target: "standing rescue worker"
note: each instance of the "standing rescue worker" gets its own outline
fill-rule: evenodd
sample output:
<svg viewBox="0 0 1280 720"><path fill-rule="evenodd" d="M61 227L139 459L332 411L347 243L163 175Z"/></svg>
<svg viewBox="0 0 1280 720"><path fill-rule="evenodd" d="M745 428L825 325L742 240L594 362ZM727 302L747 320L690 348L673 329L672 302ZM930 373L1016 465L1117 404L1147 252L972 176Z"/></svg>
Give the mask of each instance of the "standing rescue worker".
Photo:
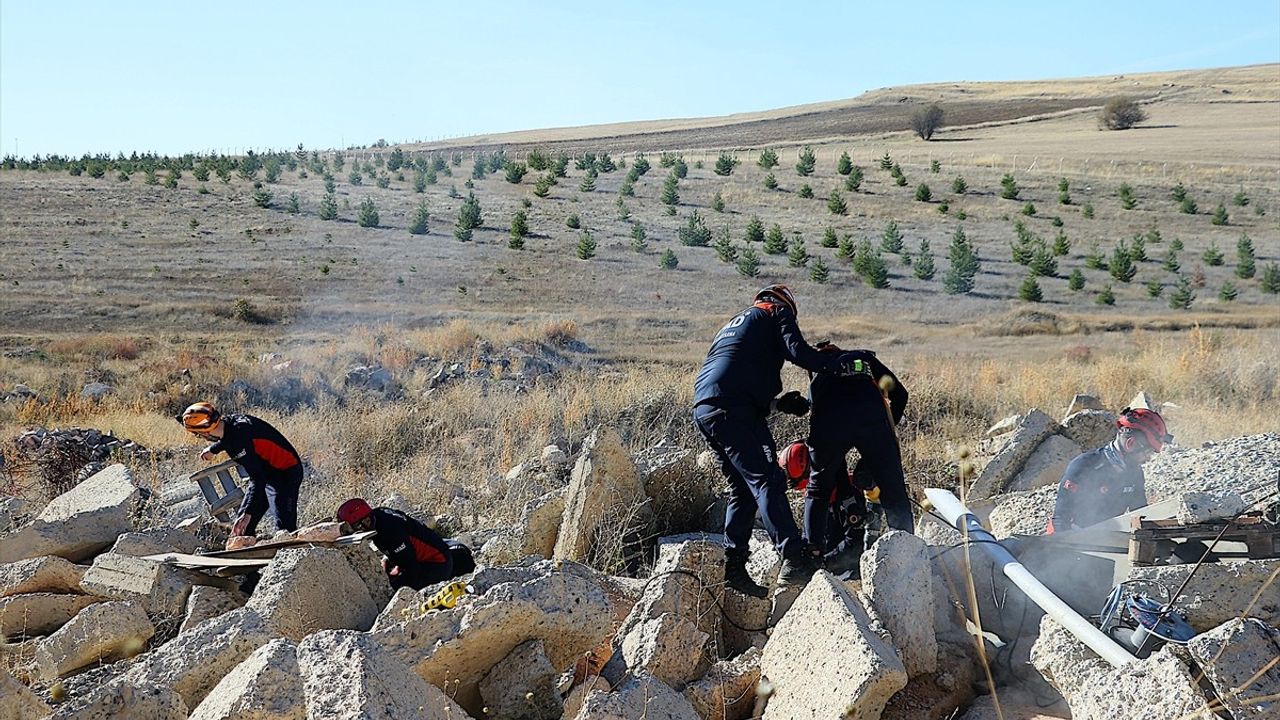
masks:
<svg viewBox="0 0 1280 720"><path fill-rule="evenodd" d="M914 533L914 523L895 427L903 415L908 399L908 392L895 375L870 350L836 351L843 363L853 371L843 376L813 375L810 387L812 406L808 444L811 451L811 478L806 490L804 517L805 537L811 542L822 543L827 536L827 524L832 492L851 476L855 488L861 491L879 488L879 499L888 527ZM852 510L865 519L866 509L862 491L852 494ZM847 453L857 448L860 458L850 475L847 461ZM847 552L861 554L861 544L856 542L857 548L848 547ZM861 540L865 531L858 527L854 532Z"/></svg>
<svg viewBox="0 0 1280 720"><path fill-rule="evenodd" d="M247 414L221 415L213 405L207 402L197 402L186 408L180 418L184 428L196 436L213 442L200 454L201 460L210 461L222 451L249 473L249 485L231 532L232 537L254 535L259 522L270 507L278 530L295 531L297 527L297 508L299 491L303 477L303 466L297 451L281 433L264 420Z"/></svg>
<svg viewBox="0 0 1280 720"><path fill-rule="evenodd" d="M1046 528L1046 535L1079 527L1083 528L1147 505L1143 464L1173 439L1162 417L1155 411L1143 408L1125 408L1116 422L1117 434L1107 445L1081 454L1069 463L1058 485L1054 512Z"/></svg>
<svg viewBox="0 0 1280 720"><path fill-rule="evenodd" d="M745 568L751 530L757 511L768 534L783 559L777 584L786 585L805 581L816 568L813 551L805 546L786 500L786 482L776 462L776 447L766 420L772 409L801 417L808 411L809 402L796 390L782 395L781 368L786 360L814 373L842 373L841 358L836 354L820 352L806 343L796 321L797 303L791 290L783 285L771 285L757 292L754 304L731 319L715 337L695 383L693 417L695 425L719 459L731 489L725 517L726 585L757 598L767 596L767 590L753 581Z"/></svg>
<svg viewBox="0 0 1280 720"><path fill-rule="evenodd" d="M342 503L337 512L337 519L348 524L357 532L377 530L371 541L384 555L383 564L392 588L409 587L420 590L429 585L473 572L476 566L469 548L458 542L446 539L416 519L402 512L386 507L373 508L362 498L354 498Z"/></svg>

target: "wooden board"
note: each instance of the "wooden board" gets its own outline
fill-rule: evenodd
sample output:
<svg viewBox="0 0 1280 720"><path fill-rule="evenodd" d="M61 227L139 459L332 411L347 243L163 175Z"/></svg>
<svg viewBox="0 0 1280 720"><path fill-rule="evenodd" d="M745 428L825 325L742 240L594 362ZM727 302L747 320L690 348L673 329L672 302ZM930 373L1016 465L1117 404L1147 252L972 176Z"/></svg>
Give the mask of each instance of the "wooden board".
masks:
<svg viewBox="0 0 1280 720"><path fill-rule="evenodd" d="M239 568L247 568L264 567L271 563L271 558L238 558L212 557L208 555L202 555L174 552L144 556L142 559L183 567L204 568L234 567Z"/></svg>
<svg viewBox="0 0 1280 720"><path fill-rule="evenodd" d="M358 544L374 536L377 531L369 531L341 537L333 541L304 541L296 540L258 545L233 551L219 551L203 554L165 553L146 556L142 559L188 568L215 569L217 575L240 574L267 566L278 551L295 547L315 546L328 547L343 547Z"/></svg>
<svg viewBox="0 0 1280 720"><path fill-rule="evenodd" d="M272 557L280 550L296 547L302 547L314 545L328 547L342 547L358 544L377 535L375 530L340 537L333 541L288 540L277 542L265 542L252 546L235 550L213 551L202 555L210 557L235 558L249 558Z"/></svg>

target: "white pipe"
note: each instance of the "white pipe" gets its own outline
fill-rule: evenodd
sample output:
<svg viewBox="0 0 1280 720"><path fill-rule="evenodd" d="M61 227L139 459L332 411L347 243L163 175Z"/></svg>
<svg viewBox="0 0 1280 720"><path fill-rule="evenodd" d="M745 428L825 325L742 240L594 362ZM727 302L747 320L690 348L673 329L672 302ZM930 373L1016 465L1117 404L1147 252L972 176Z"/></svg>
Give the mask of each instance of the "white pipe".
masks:
<svg viewBox="0 0 1280 720"><path fill-rule="evenodd" d="M1133 661L1135 657L1066 604L1041 583L983 528L977 518L949 491L931 488L925 490L926 497L941 516L963 533L967 531L974 544L994 559L1004 575L1050 616L1110 664L1117 667L1123 666Z"/></svg>

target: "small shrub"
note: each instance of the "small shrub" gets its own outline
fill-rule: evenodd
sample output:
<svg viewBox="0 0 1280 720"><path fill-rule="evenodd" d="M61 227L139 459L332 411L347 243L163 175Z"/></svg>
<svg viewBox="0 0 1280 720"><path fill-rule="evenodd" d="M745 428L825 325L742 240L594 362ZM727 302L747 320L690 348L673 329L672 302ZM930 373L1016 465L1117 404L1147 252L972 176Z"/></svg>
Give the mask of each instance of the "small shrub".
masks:
<svg viewBox="0 0 1280 720"><path fill-rule="evenodd" d="M581 221L579 215L576 213L572 213L566 217L565 223L568 228L573 229L581 229Z"/></svg>
<svg viewBox="0 0 1280 720"><path fill-rule="evenodd" d="M1054 255L1059 257L1066 256L1070 253L1071 248L1071 244L1065 232L1060 230L1055 237L1052 249Z"/></svg>
<svg viewBox="0 0 1280 720"><path fill-rule="evenodd" d="M1122 183L1117 192L1122 208L1126 210L1130 210L1136 207L1137 202L1132 189L1127 183Z"/></svg>
<svg viewBox="0 0 1280 720"><path fill-rule="evenodd" d="M1103 108L1099 117L1099 129L1120 130L1127 129L1146 120L1148 116L1144 109L1131 98L1126 96L1119 96L1109 99Z"/></svg>
<svg viewBox="0 0 1280 720"><path fill-rule="evenodd" d="M806 199L812 199L814 195L812 188L809 184L806 183L801 186L798 191L799 197Z"/></svg>
<svg viewBox="0 0 1280 720"><path fill-rule="evenodd" d="M880 246L883 251L891 253L900 254L903 248L903 237L897 225L896 221L890 220L886 225L882 233Z"/></svg>
<svg viewBox="0 0 1280 720"><path fill-rule="evenodd" d="M838 246L838 238L834 227L828 226L824 231L823 237L820 243L821 246L827 248L834 248Z"/></svg>
<svg viewBox="0 0 1280 720"><path fill-rule="evenodd" d="M927 202L931 201L932 197L931 191L929 187L926 183L920 183L915 190L915 200L921 202Z"/></svg>
<svg viewBox="0 0 1280 720"><path fill-rule="evenodd" d="M1171 246L1162 265L1164 270L1177 273L1180 269L1180 264L1177 253Z"/></svg>
<svg viewBox="0 0 1280 720"><path fill-rule="evenodd" d="M425 201L422 201L415 210L410 220L409 229L410 234L417 235L426 235L429 231L430 212Z"/></svg>
<svg viewBox="0 0 1280 720"><path fill-rule="evenodd" d="M752 247L746 247L739 255L736 261L735 266L737 271L741 276L749 278L756 278L760 273L760 258Z"/></svg>
<svg viewBox="0 0 1280 720"><path fill-rule="evenodd" d="M737 251L732 242L729 226L725 225L712 245L716 252L718 257L722 262L731 263L737 259Z"/></svg>
<svg viewBox="0 0 1280 720"><path fill-rule="evenodd" d="M646 251L648 247L647 242L647 234L643 226L637 222L632 225L630 236L630 245L633 250L638 253L642 253Z"/></svg>
<svg viewBox="0 0 1280 720"><path fill-rule="evenodd" d="M524 163L507 162L504 167L504 176L507 182L514 184L520 184L528 169Z"/></svg>
<svg viewBox="0 0 1280 720"><path fill-rule="evenodd" d="M371 198L367 198L361 203L358 215L358 226L365 228L369 228L378 227L380 218L378 211L374 202Z"/></svg>
<svg viewBox="0 0 1280 720"><path fill-rule="evenodd" d="M460 208L458 222L459 226L464 226L468 229L472 229L481 228L483 221L481 207L479 201L475 197L473 193L469 193L467 197Z"/></svg>
<svg viewBox="0 0 1280 720"><path fill-rule="evenodd" d="M788 262L791 267L803 267L807 265L811 257L808 253L803 240L798 238L791 245L788 254Z"/></svg>
<svg viewBox="0 0 1280 720"><path fill-rule="evenodd" d="M1011 174L1004 174L1001 180L1001 197L1004 199L1017 199L1020 191L1015 179Z"/></svg>
<svg viewBox="0 0 1280 720"><path fill-rule="evenodd" d="M318 215L321 220L336 220L338 216L338 207L334 193L326 193L323 197L319 206Z"/></svg>
<svg viewBox="0 0 1280 720"><path fill-rule="evenodd" d="M829 269L827 265L820 257L816 257L810 267L810 279L817 284L827 284L829 281Z"/></svg>
<svg viewBox="0 0 1280 720"><path fill-rule="evenodd" d="M916 278L927 281L933 279L936 272L934 260L928 239L921 239L918 254L913 264L913 273Z"/></svg>
<svg viewBox="0 0 1280 720"><path fill-rule="evenodd" d="M862 264L861 276L867 284L876 289L886 289L890 286L888 270L884 259L878 251L872 251Z"/></svg>
<svg viewBox="0 0 1280 720"><path fill-rule="evenodd" d="M264 187L259 186L252 194L252 198L256 206L260 208L271 208L273 197L273 193Z"/></svg>
<svg viewBox="0 0 1280 720"><path fill-rule="evenodd" d="M1095 299L1096 304L1110 306L1115 304L1116 299L1113 291L1111 285L1107 285L1100 291Z"/></svg>
<svg viewBox="0 0 1280 720"><path fill-rule="evenodd" d="M675 205L679 204L680 196L678 190L678 177L673 173L664 180L664 184L660 199L663 204L668 206L669 214L673 214Z"/></svg>
<svg viewBox="0 0 1280 720"><path fill-rule="evenodd" d="M1223 226L1228 224L1229 217L1225 205L1219 204L1216 208L1211 218L1211 224L1215 226Z"/></svg>
<svg viewBox="0 0 1280 720"><path fill-rule="evenodd" d="M1233 302L1237 299L1239 292L1234 282L1227 280L1224 283L1219 292L1219 300L1226 302Z"/></svg>
<svg viewBox="0 0 1280 720"><path fill-rule="evenodd" d="M811 147L807 145L802 148L795 169L799 176L806 177L813 174L816 166L816 157Z"/></svg>
<svg viewBox="0 0 1280 720"><path fill-rule="evenodd" d="M771 190L776 189L778 185L776 178L772 172L771 172L766 175L763 181L764 187Z"/></svg>
<svg viewBox="0 0 1280 720"><path fill-rule="evenodd" d="M678 230L678 236L682 245L704 247L710 244L712 238L712 234L698 211L694 210L689 217L688 222Z"/></svg>
<svg viewBox="0 0 1280 720"><path fill-rule="evenodd" d="M659 267L666 270L672 270L676 269L679 263L678 258L674 252L670 249L666 249L659 258Z"/></svg>
<svg viewBox="0 0 1280 720"><path fill-rule="evenodd" d="M584 260L588 260L596 255L597 244L590 232L582 232L576 248L576 254L579 259Z"/></svg>
<svg viewBox="0 0 1280 720"><path fill-rule="evenodd" d="M1091 203L1086 203L1082 209L1082 214L1084 218L1089 219L1094 219L1094 209Z"/></svg>
<svg viewBox="0 0 1280 720"><path fill-rule="evenodd" d="M1161 296L1163 292L1163 283L1158 280L1151 280L1146 285L1147 293L1150 298L1157 298Z"/></svg>
<svg viewBox="0 0 1280 720"><path fill-rule="evenodd" d="M950 265L944 279L944 291L949 294L966 294L974 290L976 274L980 269L980 263L977 253L969 242L962 228L958 226L953 234L952 241L948 249L948 256Z"/></svg>
<svg viewBox="0 0 1280 720"><path fill-rule="evenodd" d="M1205 252L1203 256L1204 263L1210 266L1220 266L1224 264L1224 257L1222 252L1216 246L1214 242Z"/></svg>
<svg viewBox="0 0 1280 720"><path fill-rule="evenodd" d="M1084 259L1086 268L1091 269L1107 269L1107 263L1096 242L1090 246L1091 247L1089 252L1085 255Z"/></svg>
<svg viewBox="0 0 1280 720"><path fill-rule="evenodd" d="M781 228L778 224L774 224L770 228L765 238L763 247L766 254L777 255L781 255L787 253L788 249L788 245Z"/></svg>
<svg viewBox="0 0 1280 720"><path fill-rule="evenodd" d="M1122 240L1114 249L1108 267L1109 274L1116 280L1127 283L1135 277L1137 269L1129 250Z"/></svg>
<svg viewBox="0 0 1280 720"><path fill-rule="evenodd" d="M286 207L286 211L290 214L299 214L301 210L300 205L300 199L297 193L294 192L290 194Z"/></svg>
<svg viewBox="0 0 1280 720"><path fill-rule="evenodd" d="M1022 301L1040 303L1043 299L1043 294L1034 274L1028 276L1019 287L1018 296Z"/></svg>
<svg viewBox="0 0 1280 720"><path fill-rule="evenodd" d="M354 186L358 186L362 185L363 179L363 175L358 171L353 170L348 176L348 183Z"/></svg>
<svg viewBox="0 0 1280 720"><path fill-rule="evenodd" d="M1273 262L1264 267L1260 282L1260 288L1264 293L1273 294L1280 294L1280 264Z"/></svg>
<svg viewBox="0 0 1280 720"><path fill-rule="evenodd" d="M385 189L389 187L391 179L386 173L381 173L376 177L375 184L379 189Z"/></svg>
<svg viewBox="0 0 1280 720"><path fill-rule="evenodd" d="M894 168L895 164L889 152L886 152L879 161L879 168L882 170L891 170Z"/></svg>
<svg viewBox="0 0 1280 720"><path fill-rule="evenodd" d="M1075 268L1068 277L1068 288L1073 291L1078 291L1084 288L1085 284L1085 276L1079 268Z"/></svg>
<svg viewBox="0 0 1280 720"><path fill-rule="evenodd" d="M962 195L966 193L968 188L966 181L962 176L956 176L952 183L952 192L958 195Z"/></svg>
<svg viewBox="0 0 1280 720"><path fill-rule="evenodd" d="M1195 299L1195 294L1191 286L1191 283L1186 276L1180 275L1172 293L1170 294L1169 303L1169 308L1174 309L1189 310Z"/></svg>
<svg viewBox="0 0 1280 720"><path fill-rule="evenodd" d="M711 207L716 212L723 213L725 209L725 203L723 198L721 192L717 191L713 199Z"/></svg>
<svg viewBox="0 0 1280 720"><path fill-rule="evenodd" d="M763 242L765 239L765 228L760 218L753 216L749 221L745 230L745 239L748 244L755 242Z"/></svg>
<svg viewBox="0 0 1280 720"><path fill-rule="evenodd" d="M841 155L837 162L837 171L839 175L847 176L852 172L853 166L851 158L846 150Z"/></svg>
<svg viewBox="0 0 1280 720"><path fill-rule="evenodd" d="M739 161L726 153L721 152L714 167L715 174L721 176L730 176Z"/></svg>
<svg viewBox="0 0 1280 720"><path fill-rule="evenodd" d="M1034 204L1030 202L1025 203L1020 213L1026 216L1034 216L1036 213L1036 208Z"/></svg>
<svg viewBox="0 0 1280 720"><path fill-rule="evenodd" d="M858 166L854 166L845 180L844 185L845 190L852 192L856 192L860 187L864 179L864 171Z"/></svg>
<svg viewBox="0 0 1280 720"><path fill-rule="evenodd" d="M1183 198L1180 203L1180 211L1185 214L1197 214L1198 208L1194 200L1189 196Z"/></svg>
<svg viewBox="0 0 1280 720"><path fill-rule="evenodd" d="M766 148L761 154L757 163L759 167L766 170L770 170L779 164L779 159L776 151L770 148Z"/></svg>
<svg viewBox="0 0 1280 720"><path fill-rule="evenodd" d="M579 190L582 192L593 192L596 188L597 171L593 167L586 172L579 185Z"/></svg>
<svg viewBox="0 0 1280 720"><path fill-rule="evenodd" d="M933 174L940 174L941 170L941 163L937 160L930 160L930 172Z"/></svg>
<svg viewBox="0 0 1280 720"><path fill-rule="evenodd" d="M1249 199L1242 188L1232 197L1232 204L1238 207L1243 207L1249 205Z"/></svg>
<svg viewBox="0 0 1280 720"><path fill-rule="evenodd" d="M1176 202L1180 203L1187 198L1187 190L1179 180L1171 190L1171 198Z"/></svg>
<svg viewBox="0 0 1280 720"><path fill-rule="evenodd" d="M513 214L509 233L512 239L521 239L528 235L529 229L527 215L524 210L520 210Z"/></svg>

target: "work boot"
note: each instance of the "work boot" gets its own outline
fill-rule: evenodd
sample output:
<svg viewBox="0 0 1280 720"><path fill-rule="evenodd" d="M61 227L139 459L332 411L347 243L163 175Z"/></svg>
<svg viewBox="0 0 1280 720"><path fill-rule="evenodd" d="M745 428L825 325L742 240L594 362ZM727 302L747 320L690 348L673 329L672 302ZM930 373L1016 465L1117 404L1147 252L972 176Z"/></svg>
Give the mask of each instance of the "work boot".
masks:
<svg viewBox="0 0 1280 720"><path fill-rule="evenodd" d="M724 578L727 586L748 596L762 599L768 597L768 590L754 581L746 570L745 561L740 563L731 561L726 564Z"/></svg>
<svg viewBox="0 0 1280 720"><path fill-rule="evenodd" d="M777 585L781 587L806 584L819 567L811 555L807 553L802 553L791 559L784 559L778 576Z"/></svg>
<svg viewBox="0 0 1280 720"><path fill-rule="evenodd" d="M863 551L860 542L856 543L846 543L846 546L826 557L826 569L834 575L838 576L852 571L853 574L850 579L856 578L859 574L861 556Z"/></svg>

